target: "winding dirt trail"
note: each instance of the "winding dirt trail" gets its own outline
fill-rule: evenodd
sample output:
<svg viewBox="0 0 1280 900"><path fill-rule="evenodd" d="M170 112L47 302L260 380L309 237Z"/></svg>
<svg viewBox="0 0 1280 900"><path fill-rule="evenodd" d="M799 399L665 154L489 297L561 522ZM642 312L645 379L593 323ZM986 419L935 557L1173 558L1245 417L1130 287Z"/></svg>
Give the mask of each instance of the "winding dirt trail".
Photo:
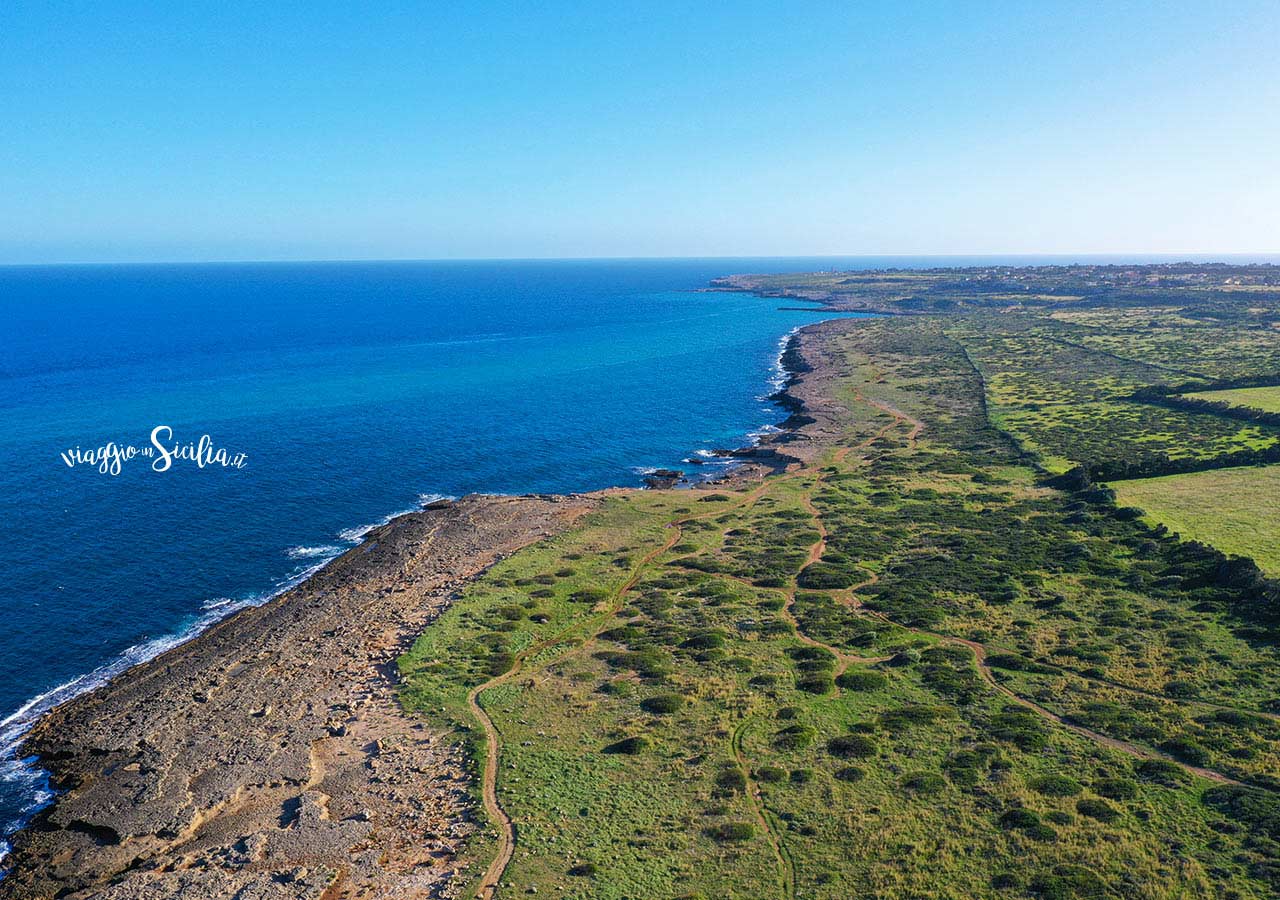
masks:
<svg viewBox="0 0 1280 900"><path fill-rule="evenodd" d="M1162 759L1173 762L1203 778L1220 783L1242 785L1242 782L1216 771L1184 763L1167 754L1113 738L1074 723L1028 699L1024 698L997 680L986 662L987 650L983 644L970 640L956 637L938 636L944 640L967 647L974 653L980 675L995 690L1030 708L1043 717L1073 732L1116 750L1147 759Z"/></svg>
<svg viewBox="0 0 1280 900"><path fill-rule="evenodd" d="M920 435L926 426L924 422L900 410L887 402L868 398L860 391L854 391L854 399L889 415L895 420L880 430L876 435L854 446L837 450L835 456L836 461L842 461L851 450L865 449L889 431L903 423L908 423L911 427L906 435L909 449L915 450Z"/></svg>
<svg viewBox="0 0 1280 900"><path fill-rule="evenodd" d="M672 534L637 563L630 576L617 590L606 608L585 620L576 622L518 654L511 669L469 691L467 703L486 734L486 754L481 783L484 809L499 826L498 850L476 889L475 897L490 900L495 897L502 877L513 856L516 844L515 826L497 797L497 775L501 754L501 738L493 722L480 703L482 693L518 677L528 659L579 630L598 631L609 616L622 606L624 597L637 585L647 567L681 540L683 524L752 505L772 487L797 478L813 477L813 487L800 499L820 537L809 549L802 569L821 560L826 550L828 532L821 513L813 503L812 496L824 478L816 468L803 468L770 478L729 507L670 520L665 526ZM1077 724L1020 695L997 680L986 662L987 648L979 642L904 626L880 613L864 608L855 595L859 590L878 583L880 575L869 570L866 581L839 591L826 591L840 603L917 634L967 647L974 653L979 674L992 689L1031 710L1045 720L1106 747L1140 758L1168 760L1190 773L1215 783L1243 785L1240 781L1216 771L1184 763L1167 754L1117 739ZM785 900L794 900L796 892L796 868L779 830L772 823L743 747L743 737L752 719L745 717L731 733L731 750L742 774L753 813L777 861ZM907 425L907 448L914 450L926 424L885 402L865 398L859 391L855 398L891 416L893 420L859 443L834 449L830 459L842 464L851 453L865 451L895 429ZM859 657L805 634L792 612L798 587L795 576L784 592L783 614L801 643L829 651L840 663L837 675L853 664L875 664L890 660L893 656Z"/></svg>
<svg viewBox="0 0 1280 900"><path fill-rule="evenodd" d="M793 609L798 585L794 578L791 585L786 591L782 613L792 626L797 639L806 645L824 649L834 655L840 664L836 670L835 675L841 675L851 665L870 665L892 660L892 655L869 657L850 654L838 647L818 640L806 634L794 614ZM802 498L802 504L811 516L814 526L820 535L819 539L810 549L805 563L802 569L819 561L825 553L828 534L820 513L813 504L810 494ZM878 578L874 576L859 586L863 586Z"/></svg>
<svg viewBox="0 0 1280 900"><path fill-rule="evenodd" d="M1172 698L1161 693L1110 679L1087 675L1068 667L1056 663L1051 666L1061 672L1089 682L1110 687L1123 692L1188 707L1201 707L1206 709L1239 713L1280 723L1280 714L1256 709L1238 707L1209 700Z"/></svg>
<svg viewBox="0 0 1280 900"><path fill-rule="evenodd" d="M598 614L572 624L518 653L512 666L508 671L473 688L467 695L468 706L484 731L486 739L486 753L481 782L482 802L487 813L499 828L497 852L481 879L473 896L489 900L495 897L503 875L514 854L516 839L514 822L502 807L497 795L497 775L501 754L501 737L495 725L478 700L485 691L511 681L523 671L525 661L580 630L588 630L593 621L604 622L623 605L624 598L638 583L647 567L657 558L679 542L683 534L681 526L689 522L721 515L730 510L754 503L771 486L780 480L793 478L801 473L791 473L771 482L766 481L730 506L695 515L685 516L667 522L664 527L672 531L662 544L650 551L637 563L629 577L615 592L607 607Z"/></svg>
<svg viewBox="0 0 1280 900"><path fill-rule="evenodd" d="M524 661L539 652L562 641L586 623L577 622L550 637L532 645L517 655L513 666L506 672L472 689L467 696L468 704L473 714L481 724L486 736L486 758L482 779L482 797L485 810L499 826L498 850L477 887L476 898L495 898L501 878L514 854L516 839L514 823L502 807L497 796L497 774L501 752L501 738L492 720L480 704L479 697L483 692L512 680L522 672ZM645 567L655 558L675 545L682 535L677 523L671 522L665 527L674 529L663 544L646 554L614 596L611 609L621 605L621 600L637 583Z"/></svg>
<svg viewBox="0 0 1280 900"><path fill-rule="evenodd" d="M731 739L731 745L735 760L744 779L746 795L751 804L753 813L773 852L779 868L784 900L794 900L796 892L796 879L795 864L780 835L769 820L759 786L751 775L751 770L743 748L743 736L750 722L750 718L744 718L734 730Z"/></svg>
<svg viewBox="0 0 1280 900"><path fill-rule="evenodd" d="M1189 772L1212 782L1244 786L1242 782L1218 771L1186 763L1166 753L1111 737L1075 723L1022 696L997 680L986 661L988 649L979 642L900 625L884 614L865 609L855 596L857 590L879 582L878 574L872 573L867 580L843 592L832 592L836 599L892 625L905 628L911 632L967 647L974 653L979 674L988 685L999 693L1032 710L1045 720L1102 745L1142 759L1157 759L1172 762ZM858 391L858 399L894 417L891 428L909 422L908 446L915 448L924 423L886 403L866 398ZM808 564L818 561L824 552L827 533L820 513L813 504L810 496L805 496L804 504L822 538L811 548ZM888 431L883 428L876 436L851 449L864 448ZM797 633L806 643L819 644L801 633L797 624ZM787 614L796 625L788 600ZM814 487L822 481L819 475ZM827 646L839 656L839 651ZM794 589L789 598L794 600Z"/></svg>
<svg viewBox="0 0 1280 900"><path fill-rule="evenodd" d="M484 809L489 817L498 824L500 834L497 853L484 874L476 892L475 897L491 898L495 896L500 879L514 853L515 841L514 825L508 814L502 808L496 797L496 773L500 756L500 739L492 722L477 701L480 690L493 684L487 683L472 690L468 695L467 700L473 714L481 724L486 736L486 758L482 776L482 797Z"/></svg>

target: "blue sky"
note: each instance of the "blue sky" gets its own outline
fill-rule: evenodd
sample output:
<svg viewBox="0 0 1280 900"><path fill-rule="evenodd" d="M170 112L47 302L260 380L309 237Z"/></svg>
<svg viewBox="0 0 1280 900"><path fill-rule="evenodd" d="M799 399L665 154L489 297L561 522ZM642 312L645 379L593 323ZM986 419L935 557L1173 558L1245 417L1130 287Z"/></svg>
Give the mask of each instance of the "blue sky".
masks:
<svg viewBox="0 0 1280 900"><path fill-rule="evenodd" d="M981 3L333 3L54 3L7 0L0 16L0 262L149 260L1039 252L1265 252L1280 248L1280 3Z"/></svg>

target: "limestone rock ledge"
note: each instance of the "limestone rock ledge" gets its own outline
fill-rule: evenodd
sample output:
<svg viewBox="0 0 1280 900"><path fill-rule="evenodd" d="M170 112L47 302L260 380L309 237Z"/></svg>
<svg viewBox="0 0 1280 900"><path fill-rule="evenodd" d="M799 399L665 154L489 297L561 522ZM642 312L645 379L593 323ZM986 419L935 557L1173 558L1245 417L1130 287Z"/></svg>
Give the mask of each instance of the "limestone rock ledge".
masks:
<svg viewBox="0 0 1280 900"><path fill-rule="evenodd" d="M125 673L108 685L57 708L32 730L24 749L38 755L63 793L16 837L0 892L2 900L55 898L118 900L449 897L456 856L474 827L461 752L398 706L395 659L447 604L460 586L500 557L568 526L599 501L586 497L471 496L397 518L289 593L259 607L242 611L181 646Z"/></svg>

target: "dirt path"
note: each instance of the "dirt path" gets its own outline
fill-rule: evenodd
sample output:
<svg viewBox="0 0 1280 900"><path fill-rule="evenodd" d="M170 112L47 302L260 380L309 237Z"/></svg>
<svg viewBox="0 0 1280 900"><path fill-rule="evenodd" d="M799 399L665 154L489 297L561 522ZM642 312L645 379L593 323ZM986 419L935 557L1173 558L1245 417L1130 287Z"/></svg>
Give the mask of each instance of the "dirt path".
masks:
<svg viewBox="0 0 1280 900"><path fill-rule="evenodd" d="M506 672L472 689L466 697L472 713L480 723L486 735L486 758L481 782L483 804L486 811L499 826L498 850L478 885L475 896L479 898L494 898L502 877L514 853L516 839L514 823L502 807L497 796L497 773L501 751L501 739L496 727L479 702L479 697L482 692L510 681L522 672L524 660L560 642L585 623L574 623L556 634L535 644L518 654L512 667ZM614 595L612 607L621 606L621 600L637 583L645 567L655 558L678 542L682 533L677 524L673 521L666 526L674 530L663 543L648 554L638 563L632 574Z"/></svg>
<svg viewBox="0 0 1280 900"><path fill-rule="evenodd" d="M743 735L750 722L750 718L745 718L732 732L731 745L734 756L745 783L745 793L752 807L753 814L772 849L780 871L784 900L794 900L796 876L794 862L776 830L769 821L759 787L753 778L742 744Z"/></svg>
<svg viewBox="0 0 1280 900"><path fill-rule="evenodd" d="M1187 699L1173 698L1160 693L1109 679L1086 675L1073 669L1056 663L1050 665L1059 671L1089 682L1110 687L1120 691L1192 708L1199 707L1210 710L1234 712L1280 723L1280 714L1249 708L1243 708L1201 699Z"/></svg>
<svg viewBox="0 0 1280 900"><path fill-rule="evenodd" d="M491 898L495 896L500 879L514 853L515 841L514 824L496 798L496 776L500 755L500 739L492 721L477 702L480 689L492 687L494 683L486 683L468 692L467 701L472 713L481 724L486 736L486 758L482 776L482 800L486 814L499 826L499 839L497 852L483 876L476 892L475 897Z"/></svg>
<svg viewBox="0 0 1280 900"><path fill-rule="evenodd" d="M270 603L239 612L195 638L49 713L29 734L28 752L43 754L64 791L14 843L0 898L26 900L109 895L116 900L168 897L211 898L256 895L281 872L296 871L289 895L345 900L431 896L455 877L458 854L473 832L464 760L454 746L401 707L397 659L452 601L460 586L506 555L568 527L598 503L591 497L473 496L397 518L371 531L364 542Z"/></svg>
<svg viewBox="0 0 1280 900"><path fill-rule="evenodd" d="M775 485L798 478L813 477L813 487L800 499L820 537L809 549L801 569L820 561L825 553L828 533L821 513L813 503L812 494L822 483L822 474L811 468L802 468L768 480L729 507L672 520L665 525L672 532L660 546L646 554L600 615L575 623L517 655L513 668L470 691L467 704L485 732L487 748L481 787L485 810L499 826L499 848L478 886L475 897L492 900L514 853L516 841L514 825L497 798L497 775L501 754L501 738L494 724L479 702L483 693L520 675L527 659L597 621L597 631L639 581L647 567L682 539L682 524L751 505ZM865 609L855 597L857 591L880 581L873 571L866 580L842 591L830 591L837 601L915 633L968 647L975 655L980 675L993 690L1032 710L1042 718L1094 742L1138 758L1169 760L1194 775L1219 783L1241 785L1239 781L1213 770L1186 764L1166 754L1116 739L1076 724L1021 696L997 680L986 663L987 648L978 642L902 626L882 614ZM752 812L777 861L785 899L794 900L796 887L795 867L780 832L771 822L758 785L753 778L742 740L751 720L745 717L731 733L732 752L743 777ZM834 450L831 459L843 463L851 453L869 450L874 443L903 425L909 426L906 436L908 448L914 449L926 424L885 402L867 399L859 393L857 399L891 416L893 420L859 443ZM860 657L806 635L792 612L798 585L794 577L784 593L783 616L790 622L799 642L831 652L840 664L837 675L853 664L874 664L888 661L892 656Z"/></svg>
<svg viewBox="0 0 1280 900"><path fill-rule="evenodd" d="M867 657L850 654L833 645L822 642L806 634L794 615L793 608L798 587L793 578L793 583L786 592L782 613L794 629L797 639L809 646L824 649L833 654L840 663L835 672L836 676L840 675L851 665L869 665L888 661L893 655ZM813 523L820 536L818 541L810 548L804 568L821 560L826 548L827 532L820 513L813 504L811 496L807 495L802 499L802 504L812 517ZM871 579L859 586L865 586L877 577L873 575Z"/></svg>
<svg viewBox="0 0 1280 900"><path fill-rule="evenodd" d="M878 440L886 435L900 424L900 417L895 417L895 421L889 423L878 430L870 437L865 439L857 444L838 448L832 453L832 459L837 462L843 462L851 452L868 449Z"/></svg>
<svg viewBox="0 0 1280 900"><path fill-rule="evenodd" d="M605 621L621 607L625 597L639 581L645 570L653 561L680 541L685 523L721 515L730 510L754 503L773 484L796 477L799 473L793 473L760 485L731 506L696 515L685 516L668 522L664 527L672 531L663 543L644 556L637 564L628 578L613 595L607 608L598 615L573 623L554 635L534 644L517 654L513 665L508 671L472 689L467 696L468 707L481 725L486 737L486 756L481 779L481 789L484 808L499 827L498 850L476 888L475 897L490 900L495 897L502 877L514 854L516 839L514 823L500 804L497 794L497 774L501 753L501 738L496 726L479 702L481 694L492 688L511 681L523 671L524 662L547 648L559 643L576 631L589 627L592 621Z"/></svg>
<svg viewBox="0 0 1280 900"><path fill-rule="evenodd" d="M1045 718L1080 735L1117 750L1136 756L1149 759L1164 759L1175 763L1196 775L1215 782L1242 785L1239 781L1216 771L1183 763L1169 755L1113 738L1071 722L1034 702L1019 695L996 679L986 661L987 649L981 643L957 637L949 638L944 637L945 640L965 646L974 652L979 673L988 684L997 691L1032 709Z"/></svg>
<svg viewBox="0 0 1280 900"><path fill-rule="evenodd" d="M1043 719L1102 745L1142 759L1159 759L1173 762L1192 774L1219 783L1239 785L1243 783L1220 772L1182 762L1168 754L1111 737L1075 723L1020 695L997 680L986 662L987 650L983 644L967 639L934 633L915 628L906 629L915 633L967 647L974 653L980 675L991 688L1035 712ZM866 398L859 392L858 399L894 417L891 428L903 423L909 423L908 444L913 450L924 427L924 423L883 402ZM905 628L885 615L865 609L854 596L857 590L878 582L878 576L874 572L866 581L844 592L832 592L838 600L853 608L859 609L889 624ZM815 508L809 495L803 501L822 537L811 549L807 565L818 561L824 552L827 534L820 512ZM840 656L839 650L815 641L802 634L797 626L797 635L806 643L823 646ZM884 428L873 437L852 449L864 448L888 431ZM797 624L790 612L790 605L794 597L794 589L789 596L786 612L793 624ZM820 475L814 486L821 482Z"/></svg>
<svg viewBox="0 0 1280 900"><path fill-rule="evenodd" d="M883 614L863 608L865 613L888 623L920 635L930 637L943 642L965 646L974 652L979 674L988 685L999 693L1030 709L1046 720L1102 745L1142 759L1158 759L1172 762L1191 773L1214 782L1243 786L1244 783L1217 771L1185 763L1168 754L1111 737L1075 723L1022 696L997 680L986 662L987 648L982 644L971 640L901 625Z"/></svg>
<svg viewBox="0 0 1280 900"><path fill-rule="evenodd" d="M908 447L914 450L917 444L918 438L925 426L922 421L913 417L882 401L867 399L859 392L856 396L865 403L886 413L893 417L896 425L902 422L910 423L911 427L907 435Z"/></svg>

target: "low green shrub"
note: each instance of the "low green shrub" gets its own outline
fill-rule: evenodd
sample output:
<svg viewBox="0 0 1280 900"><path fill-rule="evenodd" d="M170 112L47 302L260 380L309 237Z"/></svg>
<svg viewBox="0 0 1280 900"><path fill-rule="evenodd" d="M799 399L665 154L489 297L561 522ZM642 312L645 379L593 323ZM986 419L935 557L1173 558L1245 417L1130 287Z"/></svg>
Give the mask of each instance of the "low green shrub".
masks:
<svg viewBox="0 0 1280 900"><path fill-rule="evenodd" d="M704 831L709 837L718 842L725 843L744 842L752 839L755 834L754 826L748 823L736 822L738 823L725 823L708 828Z"/></svg>
<svg viewBox="0 0 1280 900"><path fill-rule="evenodd" d="M1104 900L1112 895L1100 877L1091 870L1081 866L1069 865L1058 865L1051 872L1035 876L1028 886L1029 890L1041 900Z"/></svg>
<svg viewBox="0 0 1280 900"><path fill-rule="evenodd" d="M864 669L849 669L836 678L836 684L843 689L862 692L879 690L887 686L887 678L881 673Z"/></svg>
<svg viewBox="0 0 1280 900"><path fill-rule="evenodd" d="M1202 766L1208 763L1210 759L1209 753L1195 741L1185 736L1180 736L1164 742L1159 745L1160 749L1180 760L1191 765Z"/></svg>
<svg viewBox="0 0 1280 900"><path fill-rule="evenodd" d="M1040 818L1033 810L1018 807L1009 810L1002 814L997 823L1005 830L1025 830L1041 823Z"/></svg>
<svg viewBox="0 0 1280 900"><path fill-rule="evenodd" d="M603 752L609 754L635 755L641 752L647 748L649 743L647 739L641 736L635 736L623 739L610 744L603 748Z"/></svg>
<svg viewBox="0 0 1280 900"><path fill-rule="evenodd" d="M1079 813L1105 823L1115 822L1121 814L1105 800L1086 798L1078 801L1076 807Z"/></svg>
<svg viewBox="0 0 1280 900"><path fill-rule="evenodd" d="M816 737L816 730L809 725L797 724L783 729L777 732L774 737L773 744L778 750L791 751L805 749L811 746Z"/></svg>
<svg viewBox="0 0 1280 900"><path fill-rule="evenodd" d="M900 783L905 790L921 794L938 794L946 787L946 781L939 774L930 772L914 772L903 776Z"/></svg>
<svg viewBox="0 0 1280 900"><path fill-rule="evenodd" d="M726 768L719 773L715 780L717 796L725 796L745 792L746 786L746 781L742 772L735 768Z"/></svg>
<svg viewBox="0 0 1280 900"><path fill-rule="evenodd" d="M817 695L824 695L834 691L835 684L829 673L809 673L797 678L795 686L798 690Z"/></svg>
<svg viewBox="0 0 1280 900"><path fill-rule="evenodd" d="M1056 797L1067 797L1074 796L1080 793L1082 789L1082 785L1074 779L1063 775L1050 775L1032 779L1029 785L1032 790L1045 796Z"/></svg>
<svg viewBox="0 0 1280 900"><path fill-rule="evenodd" d="M1123 778L1103 778L1094 782L1091 789L1101 796L1116 800L1131 800L1137 796L1137 784L1131 780Z"/></svg>
<svg viewBox="0 0 1280 900"><path fill-rule="evenodd" d="M1169 787L1176 787L1189 781L1190 777L1182 767L1170 761L1158 759L1141 761L1134 769L1140 780Z"/></svg>
<svg viewBox="0 0 1280 900"><path fill-rule="evenodd" d="M684 698L677 694L668 693L652 696L641 701L640 706L646 712L663 715L673 713L682 708L685 702Z"/></svg>
<svg viewBox="0 0 1280 900"><path fill-rule="evenodd" d="M506 673L514 666L516 659L516 655L508 651L504 651L491 654L488 658L485 665L486 674L496 677Z"/></svg>
<svg viewBox="0 0 1280 900"><path fill-rule="evenodd" d="M867 758L875 756L878 748L876 742L870 737L860 734L849 734L835 737L829 740L827 744L828 752L841 759L860 758Z"/></svg>

